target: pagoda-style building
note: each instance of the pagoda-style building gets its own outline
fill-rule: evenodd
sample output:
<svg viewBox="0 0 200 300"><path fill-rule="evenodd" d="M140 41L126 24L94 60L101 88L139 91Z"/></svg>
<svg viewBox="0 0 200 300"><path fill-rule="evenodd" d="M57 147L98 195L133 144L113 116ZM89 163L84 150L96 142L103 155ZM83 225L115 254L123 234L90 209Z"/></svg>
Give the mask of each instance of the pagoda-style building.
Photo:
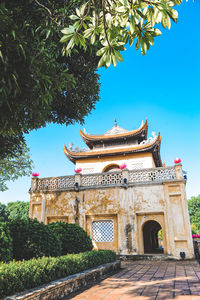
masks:
<svg viewBox="0 0 200 300"><path fill-rule="evenodd" d="M181 163L170 167L163 166L160 155L161 137L153 132L151 137L147 139L148 127L148 122L142 123L138 129L129 131L118 126L116 120L114 126L103 135L93 135L80 130L80 135L88 148L81 149L70 144L68 148L64 145L64 153L71 162L75 164L76 175L50 178L33 178L30 193L31 197L30 206L30 216L46 223L61 221L78 224L84 228L92 238L95 249L111 249L122 255L153 254L167 255L172 258L179 259L183 254L187 258L193 258L193 249L190 226L185 188L186 179L183 175ZM158 238L158 232L162 238L162 243Z"/></svg>
<svg viewBox="0 0 200 300"><path fill-rule="evenodd" d="M161 139L160 134L156 137L155 135L151 138L147 140L148 125L147 121L135 130L129 131L117 126L116 121L114 127L112 128L103 135L90 135L80 130L80 135L88 147L88 151L76 152L72 152L64 146L64 151L69 160L76 164L76 168L82 168L82 174L98 173L114 171L120 170L120 165L123 163L127 165L128 170L132 170L136 169L162 167L162 164L160 156L160 147Z"/></svg>

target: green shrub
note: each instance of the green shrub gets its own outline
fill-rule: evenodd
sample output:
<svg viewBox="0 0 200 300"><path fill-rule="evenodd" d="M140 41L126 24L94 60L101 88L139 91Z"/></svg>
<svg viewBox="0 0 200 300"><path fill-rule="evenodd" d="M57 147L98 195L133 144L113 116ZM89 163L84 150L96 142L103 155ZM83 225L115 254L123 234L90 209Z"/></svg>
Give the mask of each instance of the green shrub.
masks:
<svg viewBox="0 0 200 300"><path fill-rule="evenodd" d="M11 260L13 255L12 254L12 239L11 237L9 228L7 223L1 222L0 225L0 261L2 261L7 262Z"/></svg>
<svg viewBox="0 0 200 300"><path fill-rule="evenodd" d="M57 223L52 223L48 225L51 230L58 236L61 242L61 246L62 250L61 251L62 255L65 255L71 253L78 253L92 250L93 247L92 242L90 238L84 230L79 226L75 224L70 224L62 222L55 222Z"/></svg>
<svg viewBox="0 0 200 300"><path fill-rule="evenodd" d="M36 259L35 258L27 261L13 261L9 263L0 263L0 298L20 292L60 278L68 276L88 269L98 265L114 261L116 260L116 255L113 251L107 250L101 250L99 251L93 251L76 254L70 254L65 256L59 257L44 257Z"/></svg>
<svg viewBox="0 0 200 300"><path fill-rule="evenodd" d="M35 219L22 219L18 218L12 220L8 223L13 241L13 258L17 260L28 259L35 257L50 256L57 256L61 255L61 244L59 238L50 230L48 226L43 223L41 223Z"/></svg>

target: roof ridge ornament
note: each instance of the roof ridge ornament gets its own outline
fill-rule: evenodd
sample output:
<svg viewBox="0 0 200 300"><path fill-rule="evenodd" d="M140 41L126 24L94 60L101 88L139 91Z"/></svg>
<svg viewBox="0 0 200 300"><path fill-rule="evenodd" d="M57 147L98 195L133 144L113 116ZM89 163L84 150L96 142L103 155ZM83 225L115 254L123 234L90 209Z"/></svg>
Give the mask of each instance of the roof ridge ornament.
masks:
<svg viewBox="0 0 200 300"><path fill-rule="evenodd" d="M115 117L114 122L115 125L113 126L117 127L117 122Z"/></svg>
<svg viewBox="0 0 200 300"><path fill-rule="evenodd" d="M157 136L155 131L152 131L152 136L147 139L148 140L144 140L140 142L140 145L147 145L153 142L157 139L158 136Z"/></svg>

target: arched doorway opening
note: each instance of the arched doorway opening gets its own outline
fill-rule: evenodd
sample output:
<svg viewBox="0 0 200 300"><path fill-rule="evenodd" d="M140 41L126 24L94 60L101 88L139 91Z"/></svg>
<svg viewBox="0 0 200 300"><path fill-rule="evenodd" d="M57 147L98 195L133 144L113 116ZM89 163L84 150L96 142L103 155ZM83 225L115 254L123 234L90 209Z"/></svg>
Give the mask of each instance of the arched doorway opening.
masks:
<svg viewBox="0 0 200 300"><path fill-rule="evenodd" d="M163 253L164 251L163 247L159 243L159 238L158 234L161 229L162 231L162 227L157 221L151 220L145 223L143 227L143 236L144 252L145 254L149 253L150 254Z"/></svg>
<svg viewBox="0 0 200 300"><path fill-rule="evenodd" d="M120 169L119 165L115 164L111 164L109 165L108 165L104 168L102 172L113 172L121 170Z"/></svg>

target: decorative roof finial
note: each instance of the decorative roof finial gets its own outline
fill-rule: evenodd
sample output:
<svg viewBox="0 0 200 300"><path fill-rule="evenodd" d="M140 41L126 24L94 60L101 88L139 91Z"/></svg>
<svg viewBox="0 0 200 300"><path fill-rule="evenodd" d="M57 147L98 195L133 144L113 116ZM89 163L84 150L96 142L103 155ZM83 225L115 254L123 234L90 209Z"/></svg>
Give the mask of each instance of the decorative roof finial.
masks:
<svg viewBox="0 0 200 300"><path fill-rule="evenodd" d="M117 127L117 122L115 117L114 123L115 121L115 127Z"/></svg>

